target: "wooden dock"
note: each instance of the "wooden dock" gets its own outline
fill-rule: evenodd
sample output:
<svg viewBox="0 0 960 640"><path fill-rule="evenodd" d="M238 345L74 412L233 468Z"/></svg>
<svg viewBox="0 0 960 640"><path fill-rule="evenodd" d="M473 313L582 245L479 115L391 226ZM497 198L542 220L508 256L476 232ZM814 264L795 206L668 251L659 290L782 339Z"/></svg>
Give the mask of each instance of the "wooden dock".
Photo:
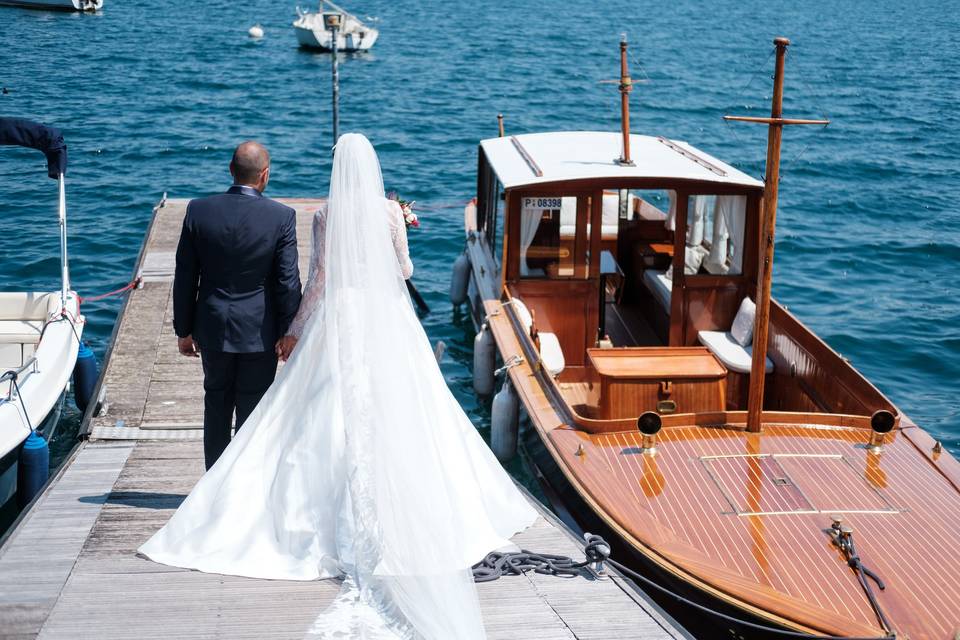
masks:
<svg viewBox="0 0 960 640"><path fill-rule="evenodd" d="M310 625L338 593L339 583L332 580L305 582L260 580L200 573L156 564L136 555L135 550L169 518L203 472L202 437L202 377L199 360L178 356L172 325L171 296L175 248L187 201L164 199L156 209L137 265L145 284L131 293L118 319L102 380L106 390L106 409L96 417L86 417L84 428L88 435L0 547L0 638L309 638ZM620 576L604 580L528 575L478 585L488 637L492 639L680 639L688 636ZM514 540L521 546L540 552L583 557L575 537L538 504L542 517ZM318 204L316 200L286 199L298 211L301 270L306 274L312 214Z"/></svg>

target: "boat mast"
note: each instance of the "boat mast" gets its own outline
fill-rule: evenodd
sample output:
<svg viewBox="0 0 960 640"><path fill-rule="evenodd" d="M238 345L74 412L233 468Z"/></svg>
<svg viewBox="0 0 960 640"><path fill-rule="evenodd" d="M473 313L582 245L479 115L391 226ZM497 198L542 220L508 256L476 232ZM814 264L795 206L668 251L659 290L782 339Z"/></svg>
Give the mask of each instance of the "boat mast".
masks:
<svg viewBox="0 0 960 640"><path fill-rule="evenodd" d="M630 152L629 94L632 90L632 81L630 76L628 67L627 50L628 45L625 33L621 38L620 47L620 58L621 74L619 86L619 90L621 94L621 117L622 139L622 153L620 158L615 161L622 166L634 166Z"/></svg>
<svg viewBox="0 0 960 640"><path fill-rule="evenodd" d="M762 123L768 124L768 139L764 191L762 206L761 248L763 253L760 261L756 295L756 312L753 338L747 422L747 432L759 432L761 427L768 342L776 213L777 213L782 131L783 125L802 124L829 124L828 120L783 119L782 114L783 88L786 51L791 42L782 36L774 39L776 50L776 61L771 111L771 116L767 118L736 116L724 116L726 120Z"/></svg>
<svg viewBox="0 0 960 640"><path fill-rule="evenodd" d="M332 153L335 153L335 148L339 138L339 78L338 55L338 44L339 32L345 22L344 13L324 12L322 16L325 28L330 34L330 44L332 67L332 118L333 138ZM339 10L331 1L327 3Z"/></svg>
<svg viewBox="0 0 960 640"><path fill-rule="evenodd" d="M61 288L61 309L65 309L70 286L67 246L66 213L65 188L65 178L63 173L60 173L58 182L59 184L59 203L58 210L60 238L61 260L61 275L62 279Z"/></svg>

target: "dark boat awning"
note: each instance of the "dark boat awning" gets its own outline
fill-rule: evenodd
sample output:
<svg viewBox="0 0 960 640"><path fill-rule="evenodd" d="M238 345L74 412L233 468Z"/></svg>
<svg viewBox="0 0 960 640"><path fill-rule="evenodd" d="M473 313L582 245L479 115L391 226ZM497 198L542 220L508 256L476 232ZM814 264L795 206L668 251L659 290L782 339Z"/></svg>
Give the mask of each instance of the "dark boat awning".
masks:
<svg viewBox="0 0 960 640"><path fill-rule="evenodd" d="M67 149L62 135L59 129L43 125L26 119L16 118L0 117L0 145L16 145L36 149L44 153L47 159L49 177L56 179L62 174L66 174L67 158Z"/></svg>

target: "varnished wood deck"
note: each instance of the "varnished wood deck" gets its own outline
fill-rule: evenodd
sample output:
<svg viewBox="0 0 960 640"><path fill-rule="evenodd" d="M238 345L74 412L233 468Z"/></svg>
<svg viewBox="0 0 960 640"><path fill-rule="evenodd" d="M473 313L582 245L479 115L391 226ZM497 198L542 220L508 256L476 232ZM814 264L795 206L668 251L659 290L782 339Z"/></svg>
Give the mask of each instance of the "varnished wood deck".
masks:
<svg viewBox="0 0 960 640"><path fill-rule="evenodd" d="M90 437L75 453L0 549L0 638L307 638L311 623L339 591L336 581L295 582L258 580L208 574L162 566L136 556L135 549L166 521L202 473L201 420L202 387L199 361L177 356L170 318L173 256L186 201L172 199L157 209L141 259L145 287L132 293L121 315L104 375L108 404L106 412L88 422ZM490 639L598 638L639 639L683 638L684 634L618 577L603 581L530 575L480 585L481 604ZM580 557L575 540L545 511L535 525L515 538L518 544L531 550ZM286 200L298 209L302 271L309 255L310 217L318 201Z"/></svg>

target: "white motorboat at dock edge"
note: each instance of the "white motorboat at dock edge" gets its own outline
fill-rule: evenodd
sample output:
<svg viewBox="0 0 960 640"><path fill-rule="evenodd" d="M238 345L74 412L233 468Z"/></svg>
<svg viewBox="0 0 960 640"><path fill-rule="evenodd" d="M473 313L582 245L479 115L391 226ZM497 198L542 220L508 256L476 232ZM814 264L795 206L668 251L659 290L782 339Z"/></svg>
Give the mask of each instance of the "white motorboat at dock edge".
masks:
<svg viewBox="0 0 960 640"><path fill-rule="evenodd" d="M5 506L16 496L20 508L28 503L46 481L49 471L49 454L47 443L58 420L64 396L78 358L85 321L80 312L80 298L70 287L66 237L66 205L65 196L66 146L59 130L26 120L14 118L0 118L0 145L14 145L36 149L46 154L49 176L57 179L59 187L59 207L61 282L59 290L40 292L0 292L0 508Z"/></svg>

